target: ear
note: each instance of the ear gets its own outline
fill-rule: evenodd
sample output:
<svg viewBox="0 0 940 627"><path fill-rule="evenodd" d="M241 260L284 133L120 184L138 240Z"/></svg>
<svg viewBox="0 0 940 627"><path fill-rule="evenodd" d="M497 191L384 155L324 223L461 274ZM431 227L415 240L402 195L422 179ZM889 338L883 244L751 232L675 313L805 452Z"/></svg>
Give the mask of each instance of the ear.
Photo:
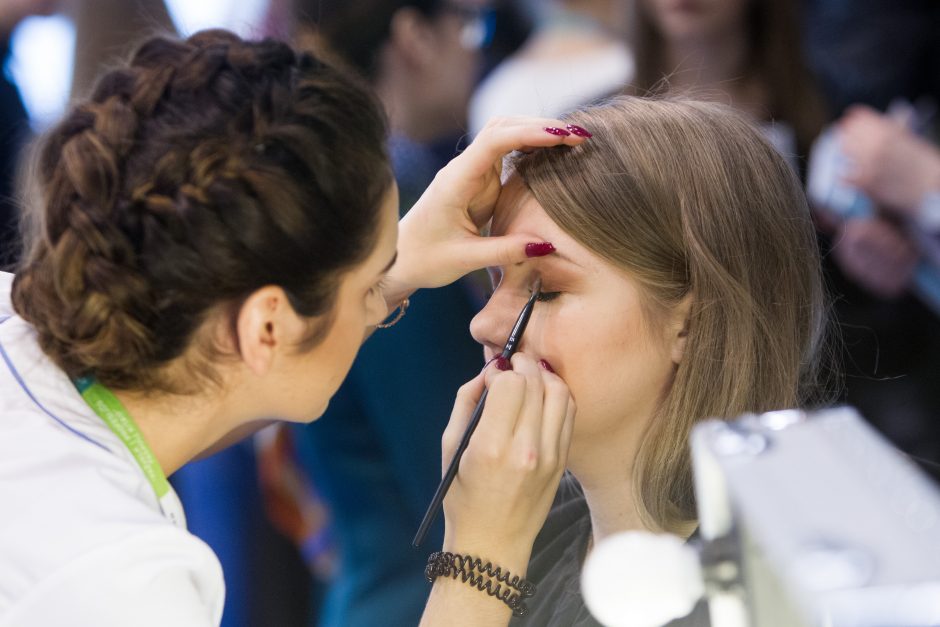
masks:
<svg viewBox="0 0 940 627"><path fill-rule="evenodd" d="M278 353L289 341L291 318L296 316L282 288L275 286L266 286L255 291L244 301L237 315L236 330L239 350L242 360L248 368L258 376L263 376L270 371Z"/></svg>
<svg viewBox="0 0 940 627"><path fill-rule="evenodd" d="M688 294L674 307L668 332L669 336L667 339L670 344L670 354L671 360L676 366L681 362L685 352L689 330L689 322L692 304L694 299L692 293Z"/></svg>
<svg viewBox="0 0 940 627"><path fill-rule="evenodd" d="M413 7L407 6L397 10L393 15L390 24L388 45L392 52L400 58L406 67L419 68L436 62L435 53L435 44L430 22L419 10Z"/></svg>

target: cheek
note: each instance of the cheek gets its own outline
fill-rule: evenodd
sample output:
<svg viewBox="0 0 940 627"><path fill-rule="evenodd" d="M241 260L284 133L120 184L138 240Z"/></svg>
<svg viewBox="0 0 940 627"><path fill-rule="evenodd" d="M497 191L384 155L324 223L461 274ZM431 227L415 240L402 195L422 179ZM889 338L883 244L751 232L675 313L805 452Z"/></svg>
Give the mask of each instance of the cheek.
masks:
<svg viewBox="0 0 940 627"><path fill-rule="evenodd" d="M336 315L332 328L323 342L311 367L317 371L322 378L326 392L330 397L334 394L348 373L363 341L365 330L364 317L361 311L340 310Z"/></svg>
<svg viewBox="0 0 940 627"><path fill-rule="evenodd" d="M363 342L366 327L363 317L350 316L343 320L338 322L336 345L332 352L335 357L333 368L337 387L346 376Z"/></svg>
<svg viewBox="0 0 940 627"><path fill-rule="evenodd" d="M555 315L547 316L540 326L540 356L548 360L568 385L577 404L576 438L598 433L604 434L620 428L621 423L642 420L654 411L661 397L663 387L670 379L671 363L664 351L651 339L638 310L628 305L618 315L601 315L576 307L560 308Z"/></svg>

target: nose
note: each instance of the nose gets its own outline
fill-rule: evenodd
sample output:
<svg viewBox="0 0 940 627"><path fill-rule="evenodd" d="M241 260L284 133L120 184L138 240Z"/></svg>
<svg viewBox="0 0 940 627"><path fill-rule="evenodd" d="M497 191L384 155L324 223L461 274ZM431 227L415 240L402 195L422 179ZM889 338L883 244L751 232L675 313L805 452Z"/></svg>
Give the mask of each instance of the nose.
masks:
<svg viewBox="0 0 940 627"><path fill-rule="evenodd" d="M470 331L473 338L484 347L485 357L489 359L501 351L524 304L528 295L522 292L514 293L515 291L501 286L497 289L484 307L472 320L470 324Z"/></svg>

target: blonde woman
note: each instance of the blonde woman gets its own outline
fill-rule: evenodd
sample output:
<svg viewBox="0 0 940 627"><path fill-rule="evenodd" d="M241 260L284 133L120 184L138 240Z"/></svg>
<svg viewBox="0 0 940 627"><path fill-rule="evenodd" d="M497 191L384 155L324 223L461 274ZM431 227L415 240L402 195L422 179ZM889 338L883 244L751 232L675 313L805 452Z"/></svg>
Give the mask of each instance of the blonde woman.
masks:
<svg viewBox="0 0 940 627"><path fill-rule="evenodd" d="M562 377L578 407L566 465L570 472L543 527L555 489L544 490L515 537L503 533L493 518L461 508L459 518L448 513L448 536L470 524L486 530L478 546L456 546L445 539L445 551L477 554L525 576L536 588L525 624L544 626L595 625L579 595L579 572L591 545L616 532L638 528L689 537L697 526L687 441L692 426L699 420L802 405L813 393L825 317L820 265L812 223L798 180L785 161L750 123L724 105L685 101L658 101L622 97L572 113L566 122L593 130L592 142L522 156L499 198L492 226L494 236L528 232L553 243L558 252L546 258L492 268L496 291L470 327L488 359L497 354L537 275L543 283L522 347L525 356ZM552 464L554 449L542 448L545 457L532 460L533 451L514 446L519 428L480 426L477 454L466 458L451 495L453 510L483 485L500 495L516 483L513 471L494 472L491 458L517 459L519 468ZM451 597L469 587L458 578L437 577L431 596ZM682 625L708 623L701 608ZM451 427L445 437L445 460L459 427Z"/></svg>

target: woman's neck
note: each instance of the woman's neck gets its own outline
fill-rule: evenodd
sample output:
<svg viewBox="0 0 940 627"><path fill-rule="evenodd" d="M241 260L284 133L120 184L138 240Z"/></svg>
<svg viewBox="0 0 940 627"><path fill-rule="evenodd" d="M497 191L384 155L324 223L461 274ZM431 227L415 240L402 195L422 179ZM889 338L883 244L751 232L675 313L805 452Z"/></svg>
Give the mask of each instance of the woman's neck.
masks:
<svg viewBox="0 0 940 627"><path fill-rule="evenodd" d="M578 450L573 447L569 459L569 468L581 486L590 512L593 540L597 542L609 536L622 531L645 529L636 507L632 481L633 465L640 433L624 434L620 437L606 437L594 442L586 443Z"/></svg>
<svg viewBox="0 0 940 627"><path fill-rule="evenodd" d="M222 396L209 392L187 395L154 394L122 390L117 390L113 393L124 406L147 442L166 476L170 476L181 467L211 447L235 427L235 423L227 409L229 405Z"/></svg>
<svg viewBox="0 0 940 627"><path fill-rule="evenodd" d="M581 477L576 475L583 489L590 512L593 542L597 543L605 538L620 532L646 529L636 509L630 475L625 478L618 476Z"/></svg>

